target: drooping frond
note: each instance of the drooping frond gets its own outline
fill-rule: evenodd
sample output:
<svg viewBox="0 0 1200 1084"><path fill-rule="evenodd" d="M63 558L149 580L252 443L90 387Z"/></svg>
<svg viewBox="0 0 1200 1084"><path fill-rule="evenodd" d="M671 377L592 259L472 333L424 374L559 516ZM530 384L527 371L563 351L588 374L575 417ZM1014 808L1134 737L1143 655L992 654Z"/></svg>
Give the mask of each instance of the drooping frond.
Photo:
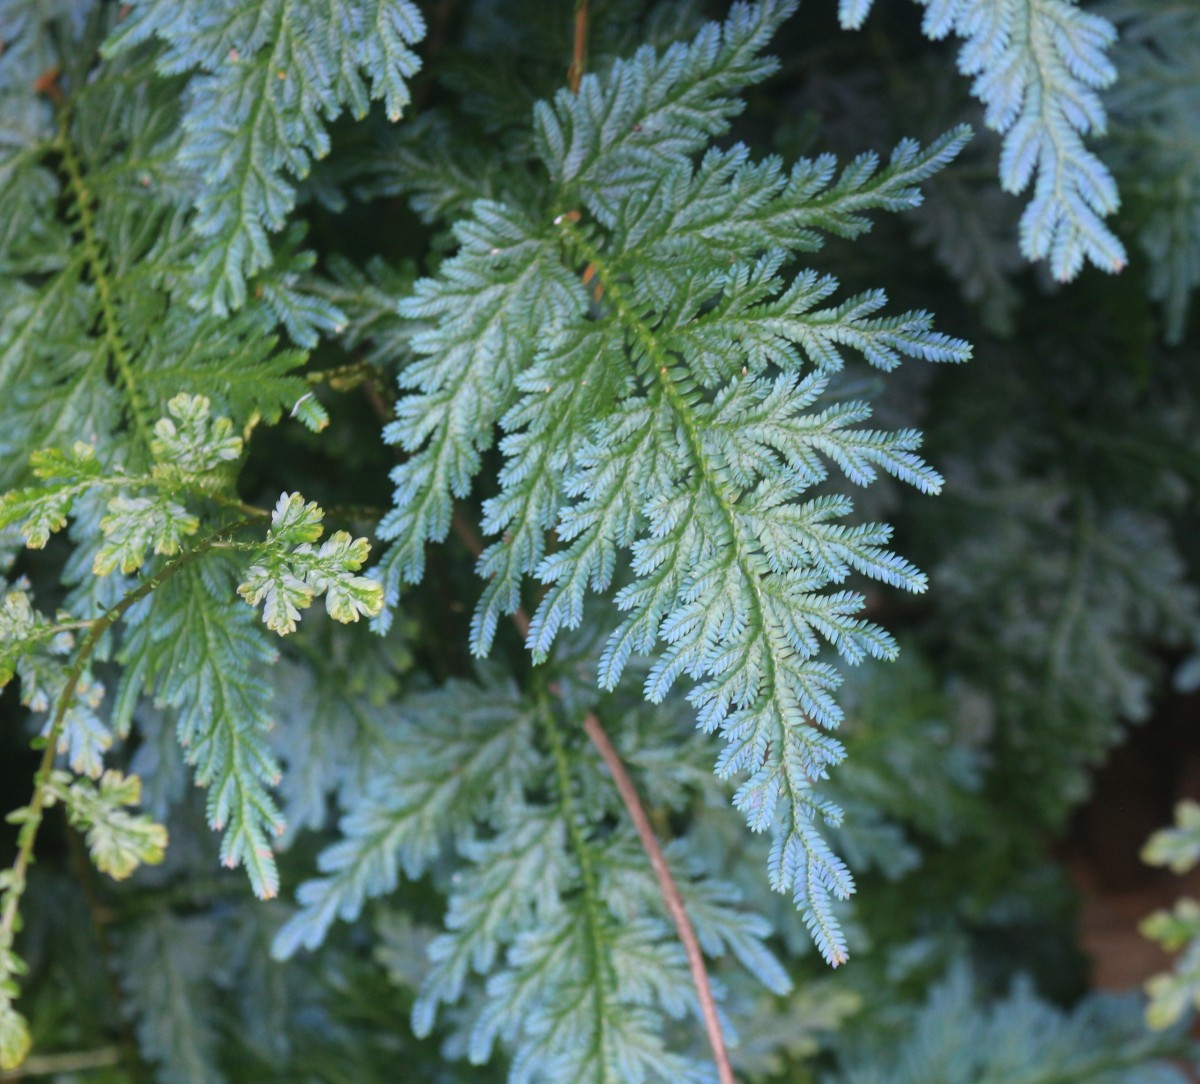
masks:
<svg viewBox="0 0 1200 1084"><path fill-rule="evenodd" d="M1195 119L1200 110L1200 12L1193 5L1164 2L1137 4L1116 0L1101 7L1100 12L1117 24L1121 35L1114 55L1121 77L1106 101L1114 117L1109 143L1115 165L1120 169L1131 220L1138 224L1138 242L1146 258L1150 296L1165 306L1165 339L1175 345L1182 341L1196 290L1200 287L1200 131Z"/></svg>
<svg viewBox="0 0 1200 1084"><path fill-rule="evenodd" d="M118 720L129 718L139 695L150 695L158 705L173 709L177 735L200 783L208 788L207 814L211 826L223 832L221 859L229 866L244 865L257 894L268 898L278 892L278 878L271 843L284 827L270 789L278 780L278 767L265 737L270 726L271 687L264 672L276 655L265 635L256 628L253 616L233 595L233 580L228 567L220 572L187 569L172 578L133 610L118 655L125 669L117 700Z"/></svg>
<svg viewBox="0 0 1200 1084"><path fill-rule="evenodd" d="M1074 0L918 0L926 9L922 30L937 41L952 33L964 40L959 56L960 73L972 79L972 93L984 104L986 124L1003 136L999 175L1005 191L1020 194L1033 184L1033 192L1020 223L1021 250L1029 260L1048 259L1053 276L1063 281L1075 278L1085 260L1108 272L1120 271L1127 259L1121 242L1103 220L1119 206L1118 190L1109 169L1084 143L1085 136L1102 137L1108 124L1100 93L1114 82L1117 71L1107 53L1117 36L1113 25L1099 14L1081 11ZM844 28L862 26L873 0L840 0L839 15Z"/></svg>
<svg viewBox="0 0 1200 1084"><path fill-rule="evenodd" d="M162 74L190 76L178 163L194 180L196 217L191 227L202 240L200 258L191 279L196 296L222 317L246 303L248 280L274 263L270 234L281 231L296 203L296 185L331 148L327 125L346 108L361 119L372 99L383 100L389 119L397 120L410 99L407 81L420 66L412 47L425 35L421 12L408 0L373 0L369 3L286 0L211 3L198 0L182 4L141 0L105 44L109 58L157 36L165 45L157 63Z"/></svg>

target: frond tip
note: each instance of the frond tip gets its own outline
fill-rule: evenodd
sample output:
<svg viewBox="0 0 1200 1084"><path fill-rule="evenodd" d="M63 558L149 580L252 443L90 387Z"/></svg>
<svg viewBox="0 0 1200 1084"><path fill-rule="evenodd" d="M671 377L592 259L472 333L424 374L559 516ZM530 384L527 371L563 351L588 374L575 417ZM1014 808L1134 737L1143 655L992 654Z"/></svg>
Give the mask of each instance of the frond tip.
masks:
<svg viewBox="0 0 1200 1084"><path fill-rule="evenodd" d="M324 593L327 611L334 620L345 623L358 621L360 616L374 617L381 611L384 599L383 587L378 581L356 574L368 557L370 546L365 538L355 539L345 531L336 532L315 549L314 545L324 532L321 523L324 513L315 502L305 502L300 493L282 494L278 500L266 541L256 552L256 556L237 592L251 606L263 605L263 621L270 630L282 636L295 631L302 612Z"/></svg>
<svg viewBox="0 0 1200 1084"><path fill-rule="evenodd" d="M383 100L389 119L397 120L409 101L408 81L421 66L413 48L425 35L420 10L409 0L320 0L270 0L239 16L215 16L206 0L140 0L105 45L105 55L112 57L154 36L166 43L158 65L164 74L191 74L178 163L195 179L195 232L204 247L193 276L196 297L222 316L243 306L247 298L247 280L275 264L270 235L283 229L296 202L296 185L331 148L327 124L346 108L362 119L372 99ZM311 336L312 319L302 319L299 338Z"/></svg>
<svg viewBox="0 0 1200 1084"><path fill-rule="evenodd" d="M973 78L972 92L985 106L985 123L1003 136L999 176L1004 190L1020 195L1033 183L1033 193L1020 222L1020 247L1028 260L1048 259L1053 276L1063 282L1074 278L1086 260L1102 270L1118 273L1128 260L1122 243L1103 221L1120 205L1116 185L1107 166L1083 143L1086 136L1104 136L1108 120L1099 94L1116 80L1116 69L1108 55L1117 31L1105 17L1079 9L1075 0L916 0L927 9L922 28L928 37L940 40L952 32L964 40L958 59L961 74ZM840 0L839 15L844 28L858 28L867 16L873 0Z"/></svg>

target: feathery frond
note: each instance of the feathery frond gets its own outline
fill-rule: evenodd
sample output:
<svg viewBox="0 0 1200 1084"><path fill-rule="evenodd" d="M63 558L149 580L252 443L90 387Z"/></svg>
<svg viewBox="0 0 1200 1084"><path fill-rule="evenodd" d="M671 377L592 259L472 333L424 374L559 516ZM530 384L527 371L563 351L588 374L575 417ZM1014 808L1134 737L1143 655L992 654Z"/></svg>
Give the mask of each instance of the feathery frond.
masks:
<svg viewBox="0 0 1200 1084"><path fill-rule="evenodd" d="M1019 223L1021 248L1028 260L1047 259L1055 278L1073 280L1086 260L1105 271L1117 272L1127 263L1123 245L1103 220L1117 209L1120 199L1110 170L1084 143L1085 136L1104 136L1108 122L1100 93L1113 84L1117 70L1107 54L1117 37L1113 24L1099 14L1081 10L1075 0L918 0L926 9L921 29L935 41L952 33L964 40L959 53L959 72L973 79L971 91L985 106L985 123L1004 137L999 169L1002 188L1018 195L1033 185L1033 193ZM844 28L860 28L870 10L873 0L839 0L839 17Z"/></svg>
<svg viewBox="0 0 1200 1084"><path fill-rule="evenodd" d="M380 531L397 539L383 561L389 594L422 574L424 542L446 536L453 497L465 497L498 421L503 433L500 493L485 504L483 529L501 537L479 559L487 584L471 629L474 652L488 652L500 617L519 608L524 580L532 575L549 587L534 613L527 643L536 660L545 659L559 630L579 626L587 592L611 590L619 563L628 559L635 579L614 596L627 615L613 633L599 671L602 687L613 688L632 652L660 654L646 681L646 697L658 702L681 675L690 677L700 724L728 741L717 771L748 776L736 799L755 830L777 827L771 880L811 917L822 951L835 963L845 955L828 899L849 895L853 880L818 835L817 823L840 816L811 789L842 752L825 730L837 726L836 671L818 655L824 642L850 660L895 654L887 633L856 617L862 596L822 589L855 571L910 590L923 590L924 578L887 548L887 527L830 523L850 513L850 500L814 496L833 463L852 484L865 485L883 471L932 492L941 481L915 454L919 436L857 428L870 414L862 403L817 404L850 349L885 371L907 356L939 361L964 359L967 345L933 330L925 312L883 317L881 290L830 303L838 282L812 272L782 275L791 254L819 247L821 232L854 236L868 227L867 211L909 208L921 200L917 184L950 160L967 137L959 130L924 148L905 141L885 168L866 155L837 174L831 157L802 162L788 175L776 159L754 165L742 149L691 159L729 121L732 90L771 71L756 55L790 5L736 6L726 23L660 55L647 49L535 109L535 145L548 178L542 213L483 201L455 231L461 246L436 279L421 280L402 312L430 323L411 339L419 358L402 369L397 417L385 434L411 454L395 472L396 504ZM561 547L547 554L545 533L553 528Z"/></svg>

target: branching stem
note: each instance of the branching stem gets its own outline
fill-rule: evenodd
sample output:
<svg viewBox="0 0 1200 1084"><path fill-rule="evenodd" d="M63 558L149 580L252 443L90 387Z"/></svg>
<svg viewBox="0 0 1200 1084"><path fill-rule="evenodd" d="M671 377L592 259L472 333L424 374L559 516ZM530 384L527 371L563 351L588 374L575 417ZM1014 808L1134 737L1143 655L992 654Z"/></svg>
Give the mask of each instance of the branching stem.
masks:
<svg viewBox="0 0 1200 1084"><path fill-rule="evenodd" d="M44 1076L57 1076L61 1074L71 1074L120 1065L122 1057L121 1049L116 1046L107 1046L93 1050L43 1055L31 1058L23 1065L7 1072L3 1079L7 1081Z"/></svg>
<svg viewBox="0 0 1200 1084"><path fill-rule="evenodd" d="M117 623L133 605L150 594L178 572L220 544L220 537L229 531L227 527L203 540L194 548L167 563L156 573L129 592L110 609L92 623L75 656L57 700L51 722L44 737L44 751L34 778L34 792L28 805L21 810L22 815L17 856L8 874L3 909L0 913L0 949L10 949L15 932L16 922L36 839L48 800L50 778L67 714L91 657L104 634Z"/></svg>

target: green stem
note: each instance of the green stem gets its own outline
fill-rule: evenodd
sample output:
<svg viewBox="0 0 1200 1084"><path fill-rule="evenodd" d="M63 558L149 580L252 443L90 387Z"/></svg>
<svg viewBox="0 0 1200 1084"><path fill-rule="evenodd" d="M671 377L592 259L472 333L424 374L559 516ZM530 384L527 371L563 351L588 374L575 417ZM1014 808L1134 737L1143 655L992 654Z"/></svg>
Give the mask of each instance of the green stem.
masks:
<svg viewBox="0 0 1200 1084"><path fill-rule="evenodd" d="M55 636L63 632L80 631L92 628L96 622L96 619L81 619L61 622L47 627L46 632L51 636Z"/></svg>
<svg viewBox="0 0 1200 1084"><path fill-rule="evenodd" d="M271 511L242 501L238 498L215 494L204 494L216 503L240 513L247 518L248 524L252 521L271 517Z"/></svg>
<svg viewBox="0 0 1200 1084"><path fill-rule="evenodd" d="M22 1066L17 1069L9 1071L4 1077L5 1081L42 1076L55 1076L68 1073L78 1073L120 1065L122 1058L120 1047L108 1046L89 1051L72 1052L46 1055L30 1059Z"/></svg>
<svg viewBox="0 0 1200 1084"><path fill-rule="evenodd" d="M634 335L652 369L659 386L678 419L686 437L693 464L702 483L722 513L733 545L735 563L754 599L757 623L766 637L771 638L771 626L767 619L767 607L762 588L762 572L751 562L752 546L747 544L734 504L712 469L703 446L700 421L670 375L677 363L664 349L652 330L627 300L618 277L598 250L577 227L571 214L560 215L557 222L563 229L568 246L575 248L588 263L623 325ZM776 687L777 677L773 652L764 654L766 673L766 688L772 690ZM789 650L773 643L773 648L787 655Z"/></svg>
<svg viewBox="0 0 1200 1084"><path fill-rule="evenodd" d="M178 572L221 544L221 536L242 525L235 524L209 536L192 549L167 563L156 573L127 594L110 609L92 622L88 634L82 641L67 675L44 739L44 751L34 778L34 792L30 802L22 811L18 853L9 873L0 920L0 950L11 948L21 899L25 889L28 868L32 861L34 845L48 800L51 775L66 716L91 657L104 634L117 623L133 605L150 594Z"/></svg>
<svg viewBox="0 0 1200 1084"><path fill-rule="evenodd" d="M543 703L541 712L548 741L554 759L561 806L572 849L575 853L579 864L588 942L593 976L594 1004L596 1023L596 1046L607 1075L604 1027L605 1016L604 997L607 978L603 960L601 918L597 904L599 893L590 850L577 818L572 795L569 758L551 708L548 703Z"/></svg>
<svg viewBox="0 0 1200 1084"><path fill-rule="evenodd" d="M82 165L69 136L69 111L63 108L57 141L68 178L70 191L79 214L83 250L99 300L104 339L117 374L126 391L134 428L145 449L149 449L152 431L147 407L134 376L131 352L124 339L117 314L112 283L103 249L96 230L92 194L86 182Z"/></svg>
<svg viewBox="0 0 1200 1084"><path fill-rule="evenodd" d="M376 366L366 361L356 361L339 366L314 371L304 374L304 381L312 386L328 384L332 390L341 392L352 390L365 382L378 383L382 381L382 374Z"/></svg>

